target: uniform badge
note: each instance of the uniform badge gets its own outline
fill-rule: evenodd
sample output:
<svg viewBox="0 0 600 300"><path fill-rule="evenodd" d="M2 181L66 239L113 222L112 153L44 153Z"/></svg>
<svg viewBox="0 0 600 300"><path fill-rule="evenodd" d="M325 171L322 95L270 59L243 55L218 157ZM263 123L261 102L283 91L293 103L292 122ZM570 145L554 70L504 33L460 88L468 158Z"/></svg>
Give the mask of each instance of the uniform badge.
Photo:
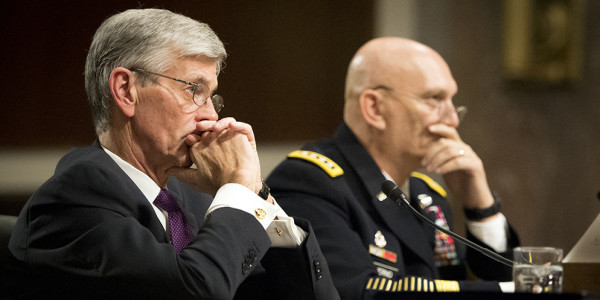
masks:
<svg viewBox="0 0 600 300"><path fill-rule="evenodd" d="M381 258L396 264L397 260L397 254L393 252L377 246L370 244L369 247L369 252L370 254Z"/></svg>
<svg viewBox="0 0 600 300"><path fill-rule="evenodd" d="M375 235L374 241L376 246L383 248L387 245L387 242L385 238L381 232L382 231L377 231Z"/></svg>
<svg viewBox="0 0 600 300"><path fill-rule="evenodd" d="M387 194L386 196L384 192L381 192L376 195L378 196L376 196L379 201L385 201L383 200L387 199Z"/></svg>

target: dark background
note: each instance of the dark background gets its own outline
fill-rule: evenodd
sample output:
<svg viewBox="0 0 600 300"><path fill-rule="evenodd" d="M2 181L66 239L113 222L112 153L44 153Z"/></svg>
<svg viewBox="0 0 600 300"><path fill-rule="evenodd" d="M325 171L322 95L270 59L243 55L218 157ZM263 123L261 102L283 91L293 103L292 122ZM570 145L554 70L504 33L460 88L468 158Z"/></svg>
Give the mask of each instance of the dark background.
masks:
<svg viewBox="0 0 600 300"><path fill-rule="evenodd" d="M128 8L153 7L170 9L209 24L217 33L226 46L229 56L220 79L219 91L227 101L222 116L232 116L252 124L259 140L313 139L329 133L341 119L341 111L345 68L355 49L372 36L372 5L369 1L125 1L108 0L104 1L8 1L1 5L0 33L4 41L0 53L3 76L0 87L3 92L3 108L0 114L0 146L51 146L89 143L94 137L83 84L83 71L86 54L94 32L106 17Z"/></svg>

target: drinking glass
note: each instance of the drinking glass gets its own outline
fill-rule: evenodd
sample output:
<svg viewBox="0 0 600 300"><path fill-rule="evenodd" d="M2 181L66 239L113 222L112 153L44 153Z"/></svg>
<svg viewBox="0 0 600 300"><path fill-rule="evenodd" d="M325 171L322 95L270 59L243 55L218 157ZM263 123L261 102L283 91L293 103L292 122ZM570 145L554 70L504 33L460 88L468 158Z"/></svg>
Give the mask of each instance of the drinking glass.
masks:
<svg viewBox="0 0 600 300"><path fill-rule="evenodd" d="M515 284L515 292L544 293L561 293L563 281L563 268L561 264L563 256L563 250L558 248L548 247L518 247L513 249L514 258L513 275L513 280Z"/></svg>

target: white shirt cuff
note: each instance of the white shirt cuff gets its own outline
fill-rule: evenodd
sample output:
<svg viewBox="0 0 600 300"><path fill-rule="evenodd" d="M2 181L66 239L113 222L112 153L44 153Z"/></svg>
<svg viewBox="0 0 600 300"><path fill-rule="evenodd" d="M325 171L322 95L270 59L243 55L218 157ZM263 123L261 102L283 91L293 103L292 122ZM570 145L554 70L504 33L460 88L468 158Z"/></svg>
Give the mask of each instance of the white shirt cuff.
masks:
<svg viewBox="0 0 600 300"><path fill-rule="evenodd" d="M502 292L505 293L514 293L515 289L515 285L514 282L499 282L499 286L500 286Z"/></svg>
<svg viewBox="0 0 600 300"><path fill-rule="evenodd" d="M221 187L217 192L212 202L207 211L206 215L217 209L224 207L229 207L245 211L253 216L259 221L270 237L273 247L295 247L300 245L306 236L306 232L294 224L294 218L289 217L281 207L274 201L274 205L266 201L245 186L233 183L229 183Z"/></svg>
<svg viewBox="0 0 600 300"><path fill-rule="evenodd" d="M498 216L486 222L466 221L468 229L473 235L496 251L501 253L507 250L508 223L505 217L502 213L498 213Z"/></svg>
<svg viewBox="0 0 600 300"><path fill-rule="evenodd" d="M272 243L272 247L292 248L298 246L302 243L306 236L306 232L302 229L295 225L293 217L279 217L278 215L278 219L273 221L267 229L267 233L269 236Z"/></svg>

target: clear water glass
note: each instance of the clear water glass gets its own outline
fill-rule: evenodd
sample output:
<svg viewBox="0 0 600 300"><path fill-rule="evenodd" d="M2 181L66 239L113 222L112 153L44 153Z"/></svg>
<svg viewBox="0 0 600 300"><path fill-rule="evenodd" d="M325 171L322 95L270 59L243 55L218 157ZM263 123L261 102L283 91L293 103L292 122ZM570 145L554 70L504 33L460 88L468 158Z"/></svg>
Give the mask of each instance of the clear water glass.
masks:
<svg viewBox="0 0 600 300"><path fill-rule="evenodd" d="M513 279L515 286L515 292L540 293L562 293L563 277L563 268L561 262L563 257L563 253L562 249L550 247L518 247L513 249L514 259L515 263L513 267Z"/></svg>

